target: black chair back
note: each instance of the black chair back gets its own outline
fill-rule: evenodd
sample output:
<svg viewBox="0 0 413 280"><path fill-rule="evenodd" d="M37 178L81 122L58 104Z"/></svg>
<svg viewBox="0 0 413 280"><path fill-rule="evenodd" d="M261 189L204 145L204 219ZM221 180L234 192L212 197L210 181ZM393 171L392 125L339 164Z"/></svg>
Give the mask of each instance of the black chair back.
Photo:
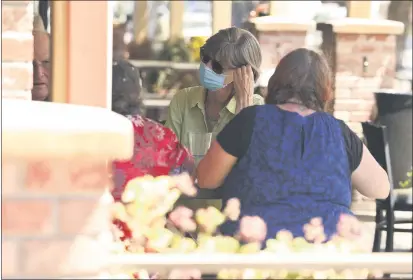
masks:
<svg viewBox="0 0 413 280"><path fill-rule="evenodd" d="M406 173L411 169L412 163L412 144L413 146L412 138L413 134L412 127L412 94L377 92L375 95L378 112L378 116L375 122L386 127L386 132L389 148L391 152L390 155L392 170L392 174L395 189L399 188L399 182L406 180Z"/></svg>
<svg viewBox="0 0 413 280"><path fill-rule="evenodd" d="M391 188L393 188L393 182L391 164L389 147L387 135L387 130L385 126L376 125L372 123L368 122L363 122L362 125L363 132L367 145L367 147L372 155L388 174Z"/></svg>

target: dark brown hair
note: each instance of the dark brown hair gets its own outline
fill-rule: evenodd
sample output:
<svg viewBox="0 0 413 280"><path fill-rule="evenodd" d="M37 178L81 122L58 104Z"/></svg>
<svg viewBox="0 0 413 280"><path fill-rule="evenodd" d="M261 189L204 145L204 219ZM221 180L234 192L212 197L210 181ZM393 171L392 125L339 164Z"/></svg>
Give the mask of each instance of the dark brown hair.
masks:
<svg viewBox="0 0 413 280"><path fill-rule="evenodd" d="M138 68L134 66L126 60L114 60L112 68L112 110L117 113L124 115L133 115L142 114L143 107L141 97L140 95L141 91L141 81Z"/></svg>
<svg viewBox="0 0 413 280"><path fill-rule="evenodd" d="M318 111L324 111L327 103L332 97L332 73L325 57L314 51L304 48L300 48L291 52L282 58L277 66L275 71L268 83L268 93L266 99L266 104L281 104L291 100L301 103L308 108Z"/></svg>

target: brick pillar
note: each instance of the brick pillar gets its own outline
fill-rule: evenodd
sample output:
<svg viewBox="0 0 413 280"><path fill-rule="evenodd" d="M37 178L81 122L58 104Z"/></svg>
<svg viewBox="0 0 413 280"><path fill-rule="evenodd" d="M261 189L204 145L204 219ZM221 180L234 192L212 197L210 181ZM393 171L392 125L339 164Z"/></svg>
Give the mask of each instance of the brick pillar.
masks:
<svg viewBox="0 0 413 280"><path fill-rule="evenodd" d="M3 99L2 154L2 277L55 278L64 276L73 277L93 276L98 274L110 248L109 207L112 200L108 190L111 186L110 173L107 163L114 159L128 159L133 153L133 130L129 120L106 109L100 108L43 102L30 102L8 99ZM111 124L99 127L99 123Z"/></svg>
<svg viewBox="0 0 413 280"><path fill-rule="evenodd" d="M330 60L330 63L335 74L335 97L333 110L336 117L346 122L358 135L362 135L361 122L369 120L375 102L374 97L374 92L384 88L391 88L395 74L396 52L396 35L401 34L404 28L402 23L393 21L349 18L348 18L324 24L319 24L317 28L323 32L323 42L322 49Z"/></svg>
<svg viewBox="0 0 413 280"><path fill-rule="evenodd" d="M247 29L255 35L260 43L263 57L263 62L261 68L262 71L270 70L275 68L282 57L293 50L302 47L306 47L306 38L308 31L315 28L315 21L293 21L289 19L271 16L267 16L265 17L260 17L254 18L245 24L245 28Z"/></svg>
<svg viewBox="0 0 413 280"><path fill-rule="evenodd" d="M396 35L401 34L404 28L403 23L385 20L346 18L334 22L318 24L317 28L323 32L323 41L322 48L328 59L335 75L335 98L331 110L334 116L346 122L351 129L361 137L362 133L361 122L368 121L371 117L375 104L374 92L384 88L391 88L395 76L396 52ZM366 200L361 194L353 190L353 209L358 210L374 210L375 202ZM360 205L354 202L363 202Z"/></svg>
<svg viewBox="0 0 413 280"><path fill-rule="evenodd" d="M32 30L33 28L33 1L1 1L2 11L2 97L24 99L31 100L32 76L33 42Z"/></svg>

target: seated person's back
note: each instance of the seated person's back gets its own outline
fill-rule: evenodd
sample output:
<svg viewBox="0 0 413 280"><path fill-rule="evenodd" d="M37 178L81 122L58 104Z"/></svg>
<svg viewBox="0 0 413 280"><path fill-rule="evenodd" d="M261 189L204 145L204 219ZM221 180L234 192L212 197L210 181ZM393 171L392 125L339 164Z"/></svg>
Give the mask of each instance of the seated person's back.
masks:
<svg viewBox="0 0 413 280"><path fill-rule="evenodd" d="M130 160L116 161L113 164L114 189L112 193L116 201L119 201L125 187L129 181L138 177L146 175L157 176L167 175L180 169L182 165L187 164L192 165L192 157L187 149L181 145L173 131L154 121L141 116L143 110L143 106L140 94L141 93L140 78L138 69L125 60L122 59L113 61L112 74L112 110L130 119L134 130L133 156Z"/></svg>
<svg viewBox="0 0 413 280"><path fill-rule="evenodd" d="M363 194L369 197L382 198L388 196L389 186L387 175L374 159L358 137L349 129L345 123L324 112L323 108L331 95L331 75L327 63L323 57L312 51L304 49L298 49L289 54L281 60L268 85L267 105L246 108L231 121L218 136L207 155L199 165L197 172L199 186L206 188L220 187L220 193L224 202L233 197L241 199L241 216L260 216L266 221L268 229L267 238L272 238L279 230L286 229L290 231L296 236L303 236L303 225L314 217L322 217L327 236L334 234L340 214L350 214L351 194L352 184ZM226 234L234 234L238 229L238 223L225 223L220 230Z"/></svg>
<svg viewBox="0 0 413 280"><path fill-rule="evenodd" d="M238 118L239 129L232 127L237 125L236 121L232 122L218 137L218 142L224 150L240 159L228 175L222 186L221 195L224 201L236 196L241 200L241 214L252 216L257 215L263 218L267 223L269 236L273 238L279 230L288 229L298 236L302 236L302 226L314 217L322 217L328 233L328 229L335 230L338 219L341 213L350 214L351 192L351 181L350 174L359 166L363 146L360 140L354 136L347 126L327 113L321 112L316 112L308 116L302 116L297 113L283 110L273 105L251 107L243 110ZM355 149L347 152L352 145ZM227 230L236 231L230 226ZM242 131L240 135L237 130Z"/></svg>

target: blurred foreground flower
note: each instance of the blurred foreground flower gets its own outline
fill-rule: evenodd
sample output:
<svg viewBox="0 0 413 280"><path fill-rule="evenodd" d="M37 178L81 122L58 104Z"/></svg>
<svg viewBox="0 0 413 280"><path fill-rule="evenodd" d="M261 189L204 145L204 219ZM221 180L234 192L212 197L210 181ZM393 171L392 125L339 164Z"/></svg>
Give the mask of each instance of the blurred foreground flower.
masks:
<svg viewBox="0 0 413 280"><path fill-rule="evenodd" d="M226 206L224 210L224 214L227 216L229 220L234 221L238 220L240 213L240 202L238 198L232 198L228 200Z"/></svg>
<svg viewBox="0 0 413 280"><path fill-rule="evenodd" d="M182 174L174 176L171 177L174 183L173 187L177 188L184 194L192 197L196 195L197 191L194 185L192 178L186 173L182 173Z"/></svg>
<svg viewBox="0 0 413 280"><path fill-rule="evenodd" d="M366 232L362 224L354 216L346 215L341 216L337 225L337 233L328 242L324 230L322 218L316 217L303 226L304 237L295 237L287 230L281 230L272 238L266 240L265 247L262 251L262 244L267 236L267 226L263 219L257 216L245 216L240 219L238 233L235 237L221 235L218 230L221 225L227 221L238 221L240 214L240 201L236 198L230 199L222 212L214 207L199 209L195 212L182 206L174 207L177 200L183 193L190 196L197 194L192 179L186 174L175 176L162 176L155 178L147 176L131 180L126 187L122 197L122 202L113 203L112 219L117 228L114 235L121 243L124 249L118 252L139 253L235 253L240 254L263 253L281 256L286 253L297 253L306 252L327 254L334 253L350 253L367 251ZM298 272L283 270L274 271L270 270L242 268L237 270L224 270L217 272L218 279L366 279L368 272L364 270L351 270L335 271L331 269L320 271L307 270ZM201 279L201 272L197 269L174 269L167 275L169 279ZM126 273L136 279L147 279L151 276L144 270L134 273ZM198 230L197 236L191 235Z"/></svg>
<svg viewBox="0 0 413 280"><path fill-rule="evenodd" d="M341 244L345 243L345 245L341 245L341 247L345 246L348 250L352 250L354 252L362 252L366 253L371 251L371 239L369 236L367 227L354 216L345 214L342 214L339 219L337 226L337 231L336 236L334 236L332 240L334 239L338 240Z"/></svg>
<svg viewBox="0 0 413 280"><path fill-rule="evenodd" d="M197 226L195 222L192 218L193 216L193 212L192 210L182 206L180 206L175 209L169 214L169 220L179 229L185 232L190 232L195 231L195 230Z"/></svg>
<svg viewBox="0 0 413 280"><path fill-rule="evenodd" d="M225 222L225 216L216 208L211 206L206 209L201 209L197 210L196 215L196 220L198 224L199 224L203 231L207 232L205 233L213 234L219 226Z"/></svg>
<svg viewBox="0 0 413 280"><path fill-rule="evenodd" d="M241 239L247 242L262 242L266 237L267 232L267 228L266 224L263 219L257 216L246 216L241 219L240 224L240 228L239 232L240 236Z"/></svg>
<svg viewBox="0 0 413 280"><path fill-rule="evenodd" d="M308 224L305 224L303 228L305 239L311 242L317 243L321 243L325 241L327 239L325 234L323 225L322 220L320 217L314 217L316 218L312 218Z"/></svg>

